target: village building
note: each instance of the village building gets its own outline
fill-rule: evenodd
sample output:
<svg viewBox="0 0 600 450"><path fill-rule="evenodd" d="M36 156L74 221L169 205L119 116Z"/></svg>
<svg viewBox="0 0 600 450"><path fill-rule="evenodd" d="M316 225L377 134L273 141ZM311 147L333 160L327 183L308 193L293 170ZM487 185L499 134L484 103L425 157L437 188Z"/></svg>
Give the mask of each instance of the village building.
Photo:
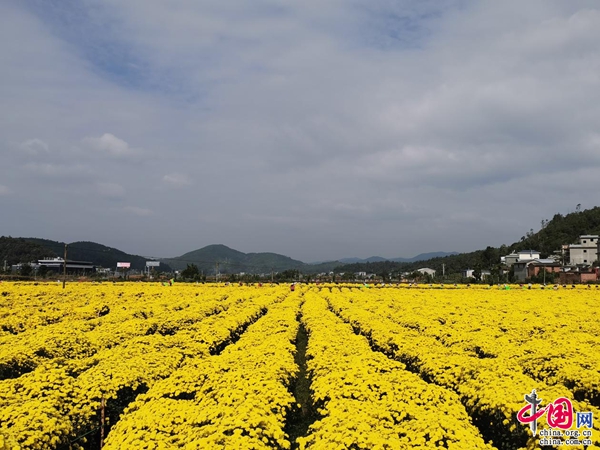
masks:
<svg viewBox="0 0 600 450"><path fill-rule="evenodd" d="M590 265L597 261L598 261L598 255L600 243L600 237L597 235L581 235L579 238L579 243L567 245L565 249L566 252L564 260L569 262L567 263L572 266L583 265Z"/></svg>

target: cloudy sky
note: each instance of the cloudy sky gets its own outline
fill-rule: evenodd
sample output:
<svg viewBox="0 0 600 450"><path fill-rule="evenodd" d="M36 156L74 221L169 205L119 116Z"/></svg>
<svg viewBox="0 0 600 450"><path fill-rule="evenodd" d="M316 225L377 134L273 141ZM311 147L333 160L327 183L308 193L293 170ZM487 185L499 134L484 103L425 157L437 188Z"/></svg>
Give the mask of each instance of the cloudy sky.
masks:
<svg viewBox="0 0 600 450"><path fill-rule="evenodd" d="M40 237L63 241L91 240L141 255L174 256L217 242L245 252L275 251L306 262L355 256L409 257L428 251L466 251L513 242L555 214L596 206L600 185L600 7L596 1L479 1L305 0L205 1L197 0L5 0L0 3L0 235Z"/></svg>

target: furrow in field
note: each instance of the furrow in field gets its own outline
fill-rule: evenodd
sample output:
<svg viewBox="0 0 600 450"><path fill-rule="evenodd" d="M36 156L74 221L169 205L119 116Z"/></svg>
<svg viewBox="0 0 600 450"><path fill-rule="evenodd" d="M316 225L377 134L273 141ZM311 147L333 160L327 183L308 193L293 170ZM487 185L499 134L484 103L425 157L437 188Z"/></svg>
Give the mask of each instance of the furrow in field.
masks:
<svg viewBox="0 0 600 450"><path fill-rule="evenodd" d="M230 292L229 296L222 290L212 290L200 299L189 288L171 289L165 293L160 291L145 295L143 291L124 296L119 296L120 290L112 287L114 295L108 295L108 300L93 306L95 318L89 319L64 320L58 323L32 329L18 334L0 338L0 379L15 378L34 369L40 364L50 361L55 361L74 366L73 370L82 370L77 368L79 360L85 364L91 356L104 350L111 349L133 338L156 334L171 335L191 327L196 323L208 317L224 312L232 305L250 296L243 297L256 292ZM36 316L36 311L28 306L19 308L28 311L31 316ZM87 301L77 295L81 303Z"/></svg>
<svg viewBox="0 0 600 450"><path fill-rule="evenodd" d="M439 339L413 327L398 324L390 313L382 314L381 305L387 302L378 293L353 290L326 296L333 311L350 324L359 333L367 337L374 348L403 363L412 371L428 381L452 390L459 395L463 404L486 439L502 449L512 449L522 447L536 447L538 440L529 435L526 427L517 421L516 414L524 405L523 396L535 388L551 401L559 397L573 398L573 393L561 386L551 386L527 376L502 358L483 358L458 346L443 345ZM598 410L588 403L574 401L575 411L591 411L597 416ZM442 311L430 308L431 315ZM598 436L596 425L594 425L594 435Z"/></svg>
<svg viewBox="0 0 600 450"><path fill-rule="evenodd" d="M130 406L110 433L106 442L105 449L140 448L248 448L261 449L290 448L290 442L285 432L286 417L294 407L295 400L290 390L298 373L298 367L294 360L296 350L295 341L298 331L297 316L301 298L297 291L283 301L272 305L266 315L249 327L236 343L227 347L220 354L202 359L190 359L169 377L157 383L145 394L140 396Z"/></svg>
<svg viewBox="0 0 600 450"><path fill-rule="evenodd" d="M330 311L326 299L314 292L307 292L302 309L302 321L309 334L307 361L314 401L320 418L310 426L306 437L298 439L301 448L316 449L346 448L363 449L427 449L435 447L459 449L491 449L474 426L456 394L446 389L425 382L418 376L406 370L405 365L372 350L364 337L354 333L351 327Z"/></svg>
<svg viewBox="0 0 600 450"><path fill-rule="evenodd" d="M549 385L562 385L571 390L575 399L587 401L596 407L600 406L600 353L596 351L600 344L600 324L595 306L600 300L600 292L593 290L513 290L509 291L489 290L457 290L441 291L414 290L402 293L398 301L382 302L379 294L386 295L391 291L372 291L360 294L372 297L371 310L425 336L431 336L445 346L456 351L462 351L481 359L498 359L514 370ZM353 295L359 295L357 291L353 289Z"/></svg>
<svg viewBox="0 0 600 450"><path fill-rule="evenodd" d="M176 334L138 336L117 347L106 349L88 358L87 366L74 375L63 365L50 363L37 368L32 372L15 379L0 381L0 430L14 442L18 442L23 449L45 449L58 448L83 441L74 442L77 437L88 434L86 448L95 447L99 438L98 410L104 398L106 416L115 421L128 404L158 381L167 377L187 359L199 361L221 350L235 339L252 323L265 314L269 306L280 301L282 297L282 291L272 290L270 294L259 295L244 302L236 300L224 314L213 315Z"/></svg>

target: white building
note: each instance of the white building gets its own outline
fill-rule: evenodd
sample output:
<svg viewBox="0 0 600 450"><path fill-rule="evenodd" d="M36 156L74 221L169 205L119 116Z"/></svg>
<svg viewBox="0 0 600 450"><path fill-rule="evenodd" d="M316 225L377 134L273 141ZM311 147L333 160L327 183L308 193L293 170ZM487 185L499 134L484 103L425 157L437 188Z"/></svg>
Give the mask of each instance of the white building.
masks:
<svg viewBox="0 0 600 450"><path fill-rule="evenodd" d="M474 269L467 269L462 271L462 277L465 278L474 278ZM491 276L491 272L488 270L481 270L481 279L483 280L490 276Z"/></svg>
<svg viewBox="0 0 600 450"><path fill-rule="evenodd" d="M570 265L591 265L593 262L598 261L599 239L599 235L580 235L578 244L572 244L568 246L569 262Z"/></svg>
<svg viewBox="0 0 600 450"><path fill-rule="evenodd" d="M436 272L434 269L428 268L421 268L416 270L418 271L418 272L432 276L432 277L435 276Z"/></svg>
<svg viewBox="0 0 600 450"><path fill-rule="evenodd" d="M524 250L516 253L514 252L501 258L501 263L503 263L510 267L517 262L523 261L527 261L540 258L540 254L539 251L531 250Z"/></svg>
<svg viewBox="0 0 600 450"><path fill-rule="evenodd" d="M518 252L518 261L523 261L528 260L539 259L540 255L539 251L531 250L524 250Z"/></svg>
<svg viewBox="0 0 600 450"><path fill-rule="evenodd" d="M41 267L45 267L48 269L57 271L62 272L65 266L65 262L63 258L58 257L52 258L38 260L38 265ZM94 269L94 266L92 262L67 260L66 263L66 270L69 272L73 272L78 271L85 272L85 270L89 270L91 273Z"/></svg>

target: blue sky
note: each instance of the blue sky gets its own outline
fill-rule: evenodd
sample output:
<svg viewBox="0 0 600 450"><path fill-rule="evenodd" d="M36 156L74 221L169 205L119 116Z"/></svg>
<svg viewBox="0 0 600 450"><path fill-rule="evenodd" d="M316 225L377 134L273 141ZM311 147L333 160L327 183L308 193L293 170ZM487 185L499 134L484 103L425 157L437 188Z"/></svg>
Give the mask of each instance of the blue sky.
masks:
<svg viewBox="0 0 600 450"><path fill-rule="evenodd" d="M557 2L392 1L222 2L192 1L9 1L0 3L0 145L0 235L41 237L64 241L91 240L142 255L173 256L217 242L245 252L272 251L307 261L359 256L408 257L428 251L465 251L512 242L557 212L568 213L580 202L584 208L595 206L592 194L600 189L600 56L596 50L600 34L600 10L594 1Z"/></svg>

